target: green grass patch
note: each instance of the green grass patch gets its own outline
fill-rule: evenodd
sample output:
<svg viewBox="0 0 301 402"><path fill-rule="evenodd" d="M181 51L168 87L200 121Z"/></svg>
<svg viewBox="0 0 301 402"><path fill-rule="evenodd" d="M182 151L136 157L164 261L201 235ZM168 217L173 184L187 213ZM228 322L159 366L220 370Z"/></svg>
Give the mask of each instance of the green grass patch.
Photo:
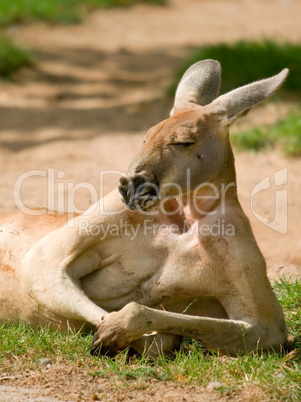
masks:
<svg viewBox="0 0 301 402"><path fill-rule="evenodd" d="M210 383L218 380L222 385L217 391L221 394L225 394L229 397L236 396L245 389L249 387L259 389L262 395L269 400L301 400L300 378L301 377L301 281L295 281L290 282L282 280L274 284L274 289L284 310L289 332L290 341L281 353L274 353L262 354L252 353L234 358L216 355L203 348L198 342L188 340L184 341L179 352L172 357L162 356L153 361L143 358L128 356L128 352L124 351L114 358L103 356L99 358L90 356L89 347L92 342L92 335L84 336L77 334L62 335L60 331L55 331L48 329L35 329L22 325L11 326L5 325L0 326L0 377L31 370L33 372L41 372L38 362L39 358L46 357L52 360L54 369L57 364L66 365L67 371L71 368L79 368L85 377L106 379L113 387L131 389L138 389L142 387L154 386L154 381L169 381L180 386L187 384L206 386Z"/></svg>
<svg viewBox="0 0 301 402"><path fill-rule="evenodd" d="M27 66L32 66L34 62L33 58L30 52L21 46L15 44L8 38L0 34L0 75L4 77L8 77L12 75L16 71L22 67Z"/></svg>
<svg viewBox="0 0 301 402"><path fill-rule="evenodd" d="M16 23L28 23L36 21L43 21L49 23L76 23L81 21L83 16L89 11L98 8L121 7L128 7L137 3L165 4L166 0L39 0L0 0L0 28L9 26ZM0 35L0 76L5 77L9 77L20 68L24 66L33 66L33 56L28 50L15 44L5 36Z"/></svg>
<svg viewBox="0 0 301 402"><path fill-rule="evenodd" d="M222 68L222 74L221 93L225 93L240 86L247 84L260 79L269 77L280 72L283 68L288 67L290 70L290 74L281 89L277 94L285 92L296 94L300 94L301 90L301 44L281 44L270 41L256 42L250 42L240 41L233 44L221 44L209 46L205 46L195 51L182 68L177 73L169 92L173 94L182 75L190 65L200 60L209 59L214 59L220 61Z"/></svg>
<svg viewBox="0 0 301 402"><path fill-rule="evenodd" d="M237 149L242 151L245 150L259 151L265 149L269 149L280 148L286 156L297 157L301 157L301 114L290 114L282 121L272 126L264 126L260 128L252 128L246 131L240 132L230 135L231 143L235 145Z"/></svg>
<svg viewBox="0 0 301 402"><path fill-rule="evenodd" d="M0 26L4 27L16 23L26 23L36 21L45 21L49 23L73 23L80 22L84 11L98 8L121 7L127 7L139 2L159 4L163 4L165 0L39 0L0 0Z"/></svg>

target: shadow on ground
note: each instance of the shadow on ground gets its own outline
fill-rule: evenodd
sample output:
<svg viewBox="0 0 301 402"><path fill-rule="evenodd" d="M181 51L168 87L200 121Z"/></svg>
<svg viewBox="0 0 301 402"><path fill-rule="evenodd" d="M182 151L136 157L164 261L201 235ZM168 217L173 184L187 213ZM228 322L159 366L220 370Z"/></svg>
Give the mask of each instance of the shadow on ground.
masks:
<svg viewBox="0 0 301 402"><path fill-rule="evenodd" d="M131 52L122 49L114 53L107 53L90 49L60 49L56 51L36 51L37 64L35 69L22 71L11 85L13 89L9 95L10 101L8 105L4 100L0 104L1 133L0 138L1 147L13 151L18 151L44 143L62 140L75 140L79 139L78 130L86 130L86 139L107 133L122 132L132 133L144 131L161 120L167 117L172 106L172 99L166 95L166 90L172 79L170 75L171 66L181 66L183 49L174 49L169 52L158 50L145 53ZM65 135L45 139L37 134L40 130L52 128L63 130ZM6 132L18 132L18 139L13 135L11 139ZM22 88L22 99L18 93L18 88Z"/></svg>

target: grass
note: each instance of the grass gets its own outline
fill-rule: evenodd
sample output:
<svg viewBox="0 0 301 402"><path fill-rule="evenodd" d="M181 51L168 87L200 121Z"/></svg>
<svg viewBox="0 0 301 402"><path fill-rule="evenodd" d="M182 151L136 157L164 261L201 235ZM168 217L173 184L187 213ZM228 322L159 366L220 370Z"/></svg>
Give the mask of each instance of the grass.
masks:
<svg viewBox="0 0 301 402"><path fill-rule="evenodd" d="M158 4L164 4L166 0L10 0L0 0L0 28L7 27L13 24L20 23L28 23L36 21L43 21L49 23L77 23L81 21L86 12L98 8L121 7L127 7L140 2ZM14 43L2 34L0 37L0 76L8 78L12 76L19 68L26 66L31 66L33 63L33 57L30 51Z"/></svg>
<svg viewBox="0 0 301 402"><path fill-rule="evenodd" d="M85 11L98 8L121 7L127 7L139 2L142 2L158 4L163 4L165 0L44 0L40 1L34 0L14 0L10 1L6 0L0 0L0 26L5 27L15 23L26 23L36 21L44 21L50 23L73 23L80 22Z"/></svg>
<svg viewBox="0 0 301 402"><path fill-rule="evenodd" d="M185 63L182 68L178 71L170 88L170 93L174 93L180 79L185 70L192 64L200 60L207 59L214 59L220 61L222 68L222 74L221 93L225 93L242 85L247 84L253 81L271 76L279 72L286 67L290 68L290 73L280 92L278 90L277 94L285 92L300 95L301 91L301 44L280 44L272 41L252 42L241 41L231 44L221 44L209 46L205 46L195 51Z"/></svg>
<svg viewBox="0 0 301 402"><path fill-rule="evenodd" d="M16 71L20 68L24 66L33 66L34 60L30 52L21 46L15 44L8 38L0 34L0 75L3 77L8 77L12 75Z"/></svg>
<svg viewBox="0 0 301 402"><path fill-rule="evenodd" d="M62 362L68 366L68 371L80 367L83 375L90 377L91 381L99 379L105 379L114 387L120 389L135 389L151 387L156 383L173 384L180 386L187 385L196 385L207 386L210 382L219 381L222 385L215 391L228 397L237 395L249 387L260 390L262 399L271 400L283 400L296 401L301 399L301 389L300 385L301 367L301 281L281 281L274 284L274 289L284 310L289 332L289 342L281 353L258 354L252 353L234 358L216 355L203 348L197 341L185 340L180 349L173 357L163 356L151 361L145 358L129 357L126 350L113 359L105 356L98 358L89 355L89 347L92 341L92 336L84 336L77 334L62 335L59 331L53 331L49 329L35 329L21 325L9 326L3 325L0 329L0 377L10 375L27 370L33 373L42 372L37 363L39 358L46 357L54 362L53 366Z"/></svg>
<svg viewBox="0 0 301 402"><path fill-rule="evenodd" d="M290 114L282 121L272 126L264 126L260 128L252 128L246 131L236 133L230 136L231 138L231 143L235 145L239 151L246 150L259 151L265 149L281 148L286 156L295 157L301 157L301 114L293 113L295 114Z"/></svg>

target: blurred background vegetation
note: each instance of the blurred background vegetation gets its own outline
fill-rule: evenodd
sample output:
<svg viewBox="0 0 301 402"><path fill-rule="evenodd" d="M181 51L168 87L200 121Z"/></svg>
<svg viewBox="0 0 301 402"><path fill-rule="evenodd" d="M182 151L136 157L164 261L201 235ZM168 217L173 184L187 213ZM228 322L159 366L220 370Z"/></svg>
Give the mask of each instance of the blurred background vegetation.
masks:
<svg viewBox="0 0 301 402"><path fill-rule="evenodd" d="M53 24L68 24L81 22L86 13L97 8L122 7L128 7L137 3L149 3L161 5L165 3L165 0L43 0L39 1L35 0L0 0L0 28L5 28L17 23L29 23L37 21L42 21ZM16 44L4 34L0 32L0 76L8 78L20 68L24 66L33 66L35 62L35 58L30 52L22 46Z"/></svg>
<svg viewBox="0 0 301 402"><path fill-rule="evenodd" d="M33 66L34 62L34 58L30 51L26 49L22 46L16 44L10 39L4 35L0 35L0 75L5 78L9 77L20 68L26 66Z"/></svg>
<svg viewBox="0 0 301 402"><path fill-rule="evenodd" d="M182 75L190 65L200 60L207 59L214 59L219 61L222 66L222 74L221 93L227 92L233 89L259 79L268 77L278 73L286 67L290 69L290 73L285 83L277 93L278 96L284 93L301 94L301 44L282 44L271 41L252 42L240 41L232 44L220 44L209 46L205 46L193 52L192 56L185 62L182 68L177 74L173 83L170 88L170 92L174 92L177 84Z"/></svg>
<svg viewBox="0 0 301 402"><path fill-rule="evenodd" d="M165 0L43 0L39 1L35 0L13 0L9 1L5 0L0 0L0 26L8 26L15 23L26 23L39 20L51 23L73 23L80 22L86 12L98 8L121 7L128 7L139 2L143 3L163 4Z"/></svg>
<svg viewBox="0 0 301 402"><path fill-rule="evenodd" d="M301 157L301 114L296 112L295 113L291 113L282 120L271 126L262 126L259 128L252 128L248 130L235 133L231 135L231 143L235 145L237 149L243 151L247 150L258 151L266 149L272 149L281 148L285 156L294 157Z"/></svg>

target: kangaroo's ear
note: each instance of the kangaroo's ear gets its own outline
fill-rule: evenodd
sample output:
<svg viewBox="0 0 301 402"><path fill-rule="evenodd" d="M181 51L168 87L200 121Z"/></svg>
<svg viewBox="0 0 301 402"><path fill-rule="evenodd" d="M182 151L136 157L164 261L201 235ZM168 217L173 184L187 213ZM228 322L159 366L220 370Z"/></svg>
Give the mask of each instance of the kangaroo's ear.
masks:
<svg viewBox="0 0 301 402"><path fill-rule="evenodd" d="M270 78L264 79L241 87L219 97L215 100L207 107L210 114L211 114L220 122L225 125L230 125L239 117L245 114L254 106L270 96L272 94L282 85L288 74L289 70L286 68L276 75Z"/></svg>
<svg viewBox="0 0 301 402"><path fill-rule="evenodd" d="M179 84L176 92L174 106L170 114L172 116L176 110L180 110L191 109L199 104L204 106L211 103L218 95L220 86L220 82L221 68L219 62L209 59L207 60L199 61L191 66L184 74Z"/></svg>

